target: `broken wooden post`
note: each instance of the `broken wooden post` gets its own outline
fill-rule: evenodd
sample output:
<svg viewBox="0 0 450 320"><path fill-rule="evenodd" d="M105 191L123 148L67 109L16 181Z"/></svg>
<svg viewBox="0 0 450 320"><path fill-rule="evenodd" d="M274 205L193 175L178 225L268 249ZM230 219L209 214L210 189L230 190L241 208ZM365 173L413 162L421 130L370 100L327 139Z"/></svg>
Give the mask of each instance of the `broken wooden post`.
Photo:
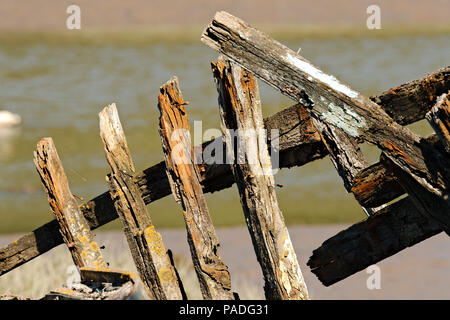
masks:
<svg viewBox="0 0 450 320"><path fill-rule="evenodd" d="M450 154L450 90L449 93L444 94L438 98L435 106L427 113L426 118L433 128L441 141L445 148L446 152Z"/></svg>
<svg viewBox="0 0 450 320"><path fill-rule="evenodd" d="M124 133L120 122L115 104L111 104L103 109L99 114L100 120L100 133L104 146L105 155L112 172L107 176L108 186L127 239L134 262L150 298L160 300L182 300L185 296L181 282L177 275L175 268L172 264L164 246L161 236L155 229L148 214L138 186L133 179L135 171Z"/></svg>
<svg viewBox="0 0 450 320"><path fill-rule="evenodd" d="M450 90L450 67L445 67L421 78L390 89L371 99L383 107L390 116L398 123L404 125L423 119L425 113L433 107L436 97ZM280 168L295 166L300 166L314 160L327 156L327 151L313 125L307 111L294 105L283 110L265 120L265 126L268 130L276 128L280 130ZM46 252L64 242L58 231L59 226L57 220L52 220L1 249L0 254L0 276ZM370 174L367 178L367 183L361 178L361 186L369 186L369 188L354 189L353 193L362 206L369 207L377 207L396 198L404 193L403 188L393 179L383 174L377 176L373 170L374 175ZM143 198L146 204L166 196L171 193L165 170L165 162L161 162L137 174L135 179L141 189ZM97 228L117 218L117 213L108 191L80 206L83 214L87 220L91 229ZM213 164L204 164L201 173L201 182L205 192L212 192L224 189L232 186L235 180L228 165ZM382 184L386 178L392 183ZM412 239L405 238L402 242L408 242ZM375 177L377 181L370 181L371 177ZM384 257L390 256L388 251ZM212 141L202 144L205 146ZM358 198L358 191L362 192ZM371 191L375 192L372 198Z"/></svg>
<svg viewBox="0 0 450 320"><path fill-rule="evenodd" d="M267 299L293 300L308 299L308 292L285 223L276 198L274 179L272 173L272 166L263 131L263 120L258 88L255 78L235 64L219 59L216 63L212 63L212 68L217 85L223 135L227 148L227 159L232 160L231 166L238 188L247 224L252 240L255 252L263 273L265 282L265 294ZM238 146L235 146L231 130L237 130Z"/></svg>
<svg viewBox="0 0 450 320"><path fill-rule="evenodd" d="M186 111L184 105L188 103L184 101L182 94L180 90L177 77L174 77L161 87L158 97L158 108L160 112L160 123L159 128L165 160L167 174L175 200L182 206L187 233L188 242L190 249L194 267L199 281L203 298L210 300L233 300L234 296L231 290L231 281L228 268L222 260L218 251L220 244L213 225L199 179L199 174L194 161L194 151L191 145L190 128Z"/></svg>
<svg viewBox="0 0 450 320"><path fill-rule="evenodd" d="M69 186L68 181L52 138L44 138L37 143L37 149L34 153L34 162L37 170L41 178L42 183L47 194L50 207L58 222L60 233L70 252L75 265L79 268L85 267L106 268L107 265L103 257L86 220L79 209L78 204L71 192Z"/></svg>
<svg viewBox="0 0 450 320"><path fill-rule="evenodd" d="M218 12L202 36L202 41L212 48L224 54L274 87L279 89L282 93L308 107L311 113L337 127L351 136L377 145L396 166L429 193L433 194L437 203L432 211L424 206L420 206L422 213L439 222L445 231L450 235L450 200L447 194L450 186L450 170L444 157L428 143L406 128L393 121L383 109L372 101L341 82L334 77L323 72L307 60L263 33L251 27L241 20L225 12ZM418 202L428 202L422 192L414 194Z"/></svg>

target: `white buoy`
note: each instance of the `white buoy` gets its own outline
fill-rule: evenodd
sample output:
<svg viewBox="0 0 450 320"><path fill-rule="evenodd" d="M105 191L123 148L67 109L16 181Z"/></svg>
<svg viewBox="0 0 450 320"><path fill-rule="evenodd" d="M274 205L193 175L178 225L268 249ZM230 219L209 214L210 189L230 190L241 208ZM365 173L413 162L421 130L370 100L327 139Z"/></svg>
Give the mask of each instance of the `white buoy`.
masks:
<svg viewBox="0 0 450 320"><path fill-rule="evenodd" d="M4 128L13 127L20 125L22 120L20 116L9 111L4 110L0 110L0 128Z"/></svg>

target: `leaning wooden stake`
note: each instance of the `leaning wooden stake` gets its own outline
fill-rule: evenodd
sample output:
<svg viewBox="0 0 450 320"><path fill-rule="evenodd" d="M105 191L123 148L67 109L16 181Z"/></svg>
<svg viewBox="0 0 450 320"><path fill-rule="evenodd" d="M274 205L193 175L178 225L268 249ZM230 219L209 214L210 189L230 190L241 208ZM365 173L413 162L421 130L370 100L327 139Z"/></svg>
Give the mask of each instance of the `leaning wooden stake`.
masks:
<svg viewBox="0 0 450 320"><path fill-rule="evenodd" d="M219 59L217 63L212 62L212 69L217 83L223 135L227 148L227 159L234 161L231 165L241 198L241 202L257 258L262 269L265 281L265 294L267 299L277 299L290 300L308 299L308 292L281 212L278 206L272 172L272 166L263 132L263 120L258 88L255 78L235 64ZM237 130L238 144L236 151L234 139L230 130Z"/></svg>
<svg viewBox="0 0 450 320"><path fill-rule="evenodd" d="M426 205L429 201L428 196L418 192L411 195L417 202L422 204L419 208L423 214L439 222L444 230L450 235L450 198L447 193L450 188L450 169L442 154L425 141L408 129L395 122L380 106L330 75L323 72L307 60L263 33L251 27L241 20L225 12L218 12L203 34L201 39L209 46L226 55L286 95L308 107L311 113L337 127L351 136L377 145L396 166L407 176L418 184L423 191L433 194L433 199L437 202L432 209Z"/></svg>
<svg viewBox="0 0 450 320"><path fill-rule="evenodd" d="M101 268L106 268L107 265L101 254L99 247L95 241L88 224L69 188L68 181L56 149L54 144L52 138L43 138L37 145L37 149L34 153L34 162L47 194L50 206L59 223L60 232L66 244L69 249L75 264L78 268L86 267Z"/></svg>
<svg viewBox="0 0 450 320"><path fill-rule="evenodd" d="M444 94L438 98L436 105L427 113L426 117L429 122L437 134L445 148L446 152L450 154L450 90L448 94Z"/></svg>
<svg viewBox="0 0 450 320"><path fill-rule="evenodd" d="M185 297L181 282L162 241L161 235L155 229L148 214L138 186L133 179L135 171L124 133L120 122L115 104L111 104L103 109L100 113L100 133L104 146L105 156L111 168L111 174L107 176L110 192L122 224L137 269L151 299L162 299L179 300Z"/></svg>
<svg viewBox="0 0 450 320"><path fill-rule="evenodd" d="M186 111L184 105L188 103L184 101L179 87L178 78L174 77L161 87L158 97L158 107L160 111L160 124L159 128L165 159L167 174L175 200L182 206L189 245L195 270L200 284L200 288L204 299L223 300L231 300L235 298L231 290L231 281L229 272L227 267L220 257L218 250L220 245L212 222L200 182L199 173L193 160L193 150L190 137L190 128Z"/></svg>

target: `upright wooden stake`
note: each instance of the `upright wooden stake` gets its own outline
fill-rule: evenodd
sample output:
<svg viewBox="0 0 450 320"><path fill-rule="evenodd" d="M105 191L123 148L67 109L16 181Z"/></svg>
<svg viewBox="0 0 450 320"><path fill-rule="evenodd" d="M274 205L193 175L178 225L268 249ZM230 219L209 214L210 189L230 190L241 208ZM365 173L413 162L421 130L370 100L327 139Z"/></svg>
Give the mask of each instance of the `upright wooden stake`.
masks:
<svg viewBox="0 0 450 320"><path fill-rule="evenodd" d="M75 264L78 268L86 267L101 268L106 268L107 265L101 254L99 247L95 241L88 224L69 188L68 181L56 149L54 144L52 138L43 138L37 145L37 149L34 153L34 162L47 194L50 207L58 222L60 231L65 243L69 249Z"/></svg>
<svg viewBox="0 0 450 320"><path fill-rule="evenodd" d="M196 273L199 281L203 299L226 300L231 300L235 298L231 290L231 280L227 267L220 257L218 250L220 245L212 222L200 182L199 173L193 161L193 150L190 137L190 128L184 102L177 78L173 77L161 88L158 97L158 107L160 111L160 124L159 128L165 159L167 174L175 200L182 205L186 226L188 241Z"/></svg>
<svg viewBox="0 0 450 320"><path fill-rule="evenodd" d="M176 271L163 244L161 236L155 229L148 214L138 186L134 180L135 169L131 157L123 130L120 122L115 104L111 104L103 109L99 114L100 120L100 133L104 146L105 156L111 168L111 173L107 178L111 196L114 201L117 212L123 225L125 234L137 269L144 284L150 298L161 300L165 299L178 300L185 298L183 287Z"/></svg>
<svg viewBox="0 0 450 320"><path fill-rule="evenodd" d="M308 292L281 212L277 201L271 163L263 131L263 120L258 88L255 78L235 64L219 59L217 63L212 63L212 69L217 83L223 135L227 148L228 159L233 159L232 169L238 188L248 228L250 233L257 258L261 266L265 281L265 293L267 299L289 299L293 300L308 299ZM232 135L229 129L237 130L238 144L236 151Z"/></svg>

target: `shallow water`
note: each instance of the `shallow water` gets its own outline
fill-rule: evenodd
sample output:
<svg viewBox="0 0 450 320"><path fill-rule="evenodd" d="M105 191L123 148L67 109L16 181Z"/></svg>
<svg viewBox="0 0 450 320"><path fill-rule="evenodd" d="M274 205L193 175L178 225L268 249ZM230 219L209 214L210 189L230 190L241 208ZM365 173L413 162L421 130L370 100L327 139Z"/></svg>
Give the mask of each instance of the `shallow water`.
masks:
<svg viewBox="0 0 450 320"><path fill-rule="evenodd" d="M0 43L0 108L12 111L20 115L24 121L20 129L0 131L0 232L13 232L31 230L52 218L40 181L32 161L35 145L40 138L49 136L53 137L64 166L73 193L87 200L106 190L105 176L108 171L99 135L98 112L109 103L116 102L137 170L141 170L162 160L161 145L157 127L159 114L155 103L159 87L173 75L178 75L185 100L189 100L188 112L191 121L203 120L203 129L219 127L216 89L211 75L209 62L218 55L199 42L178 44L159 42L135 45L117 43L103 44L42 44L33 43ZM450 48L450 35L418 36L385 37L387 38L348 37L290 40L284 43L296 51L301 45L301 55L366 95L373 95L389 88L425 75L449 64ZM358 221L365 216L351 196L347 195L328 158L302 167L280 171L276 176L276 182L285 186L278 190L280 205L288 222L313 223ZM215 223L223 225L244 223L236 189L232 188L206 197ZM183 226L181 211L170 196L149 206L149 211L156 225L162 227ZM264 116L268 116L293 103L272 89L260 82ZM432 131L424 121L412 127L418 134L425 135ZM371 161L376 161L378 153L374 148L364 147Z"/></svg>

